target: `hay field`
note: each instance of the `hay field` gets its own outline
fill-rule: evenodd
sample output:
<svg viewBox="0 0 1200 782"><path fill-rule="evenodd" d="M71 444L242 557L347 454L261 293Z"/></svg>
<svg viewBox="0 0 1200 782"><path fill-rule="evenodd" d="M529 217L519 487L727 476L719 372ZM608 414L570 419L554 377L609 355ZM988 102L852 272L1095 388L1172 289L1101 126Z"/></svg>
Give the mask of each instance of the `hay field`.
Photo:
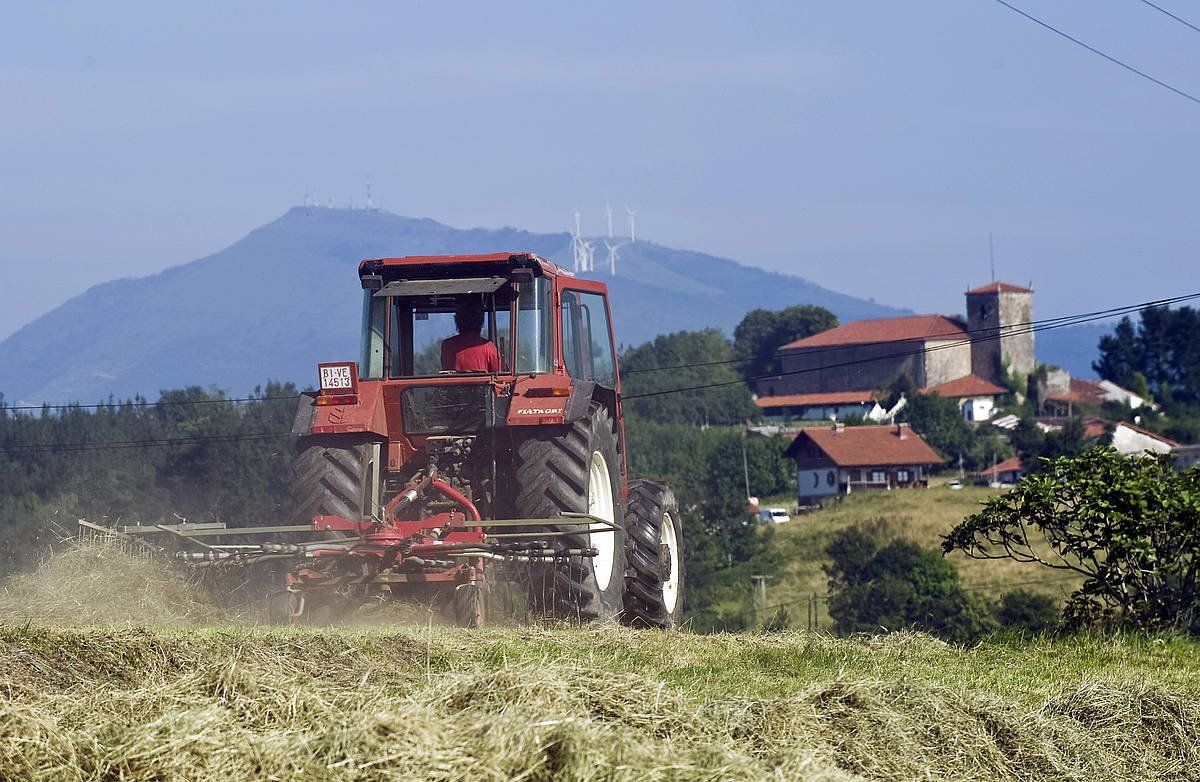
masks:
<svg viewBox="0 0 1200 782"><path fill-rule="evenodd" d="M1200 645L1180 640L1083 639L994 642L963 650L914 633L870 639L837 639L818 633L701 636L600 627L544 627L466 631L420 624L316 629L252 627L204 604L204 596L169 568L112 551L70 550L0 592L0 780L254 780L560 779L1067 780L1200 779ZM75 577L82 570L88 592L65 598L47 579Z"/></svg>

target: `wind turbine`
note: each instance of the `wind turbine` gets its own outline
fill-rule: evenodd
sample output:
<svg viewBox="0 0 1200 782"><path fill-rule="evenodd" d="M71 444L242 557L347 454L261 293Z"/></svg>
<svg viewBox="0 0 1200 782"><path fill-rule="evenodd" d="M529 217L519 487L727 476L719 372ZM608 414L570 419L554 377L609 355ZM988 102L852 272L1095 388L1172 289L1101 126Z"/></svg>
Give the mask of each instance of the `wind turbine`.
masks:
<svg viewBox="0 0 1200 782"><path fill-rule="evenodd" d="M611 205L606 202L606 207L608 238L613 239L613 211Z"/></svg>
<svg viewBox="0 0 1200 782"><path fill-rule="evenodd" d="M571 235L572 239L571 243L573 256L573 271L578 272L588 270L589 256L588 248L581 235L581 214L577 206L574 213L574 229Z"/></svg>
<svg viewBox="0 0 1200 782"><path fill-rule="evenodd" d="M628 242L611 242L606 239L604 243L608 251L608 262L610 269L610 274L615 277L615 268L618 255L620 249L630 243Z"/></svg>
<svg viewBox="0 0 1200 782"><path fill-rule="evenodd" d="M636 243L635 226L635 217L637 210L632 209L626 205L625 210L628 216L629 229L630 233L630 243Z"/></svg>
<svg viewBox="0 0 1200 782"><path fill-rule="evenodd" d="M594 253L595 241L585 240L580 242L583 248L584 260L584 271L594 271Z"/></svg>

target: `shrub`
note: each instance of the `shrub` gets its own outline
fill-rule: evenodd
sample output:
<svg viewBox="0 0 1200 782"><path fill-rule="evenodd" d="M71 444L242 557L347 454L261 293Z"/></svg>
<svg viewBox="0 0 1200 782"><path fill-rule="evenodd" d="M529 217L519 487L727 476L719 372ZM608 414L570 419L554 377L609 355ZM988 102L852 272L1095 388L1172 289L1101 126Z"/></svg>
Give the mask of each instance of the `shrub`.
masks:
<svg viewBox="0 0 1200 782"><path fill-rule="evenodd" d="M1017 589L1003 595L997 610L997 619L1004 628L1023 631L1033 634L1043 634L1056 630L1060 623L1059 612L1052 597L1044 594L1022 589Z"/></svg>
<svg viewBox="0 0 1200 782"><path fill-rule="evenodd" d="M829 611L838 633L893 631L909 628L925 631L949 641L961 643L975 641L997 627L986 602L963 590L955 567L935 551L924 549L909 541L896 541L880 547L876 539L859 529L851 528L837 534L826 549L832 561L826 568L830 585Z"/></svg>

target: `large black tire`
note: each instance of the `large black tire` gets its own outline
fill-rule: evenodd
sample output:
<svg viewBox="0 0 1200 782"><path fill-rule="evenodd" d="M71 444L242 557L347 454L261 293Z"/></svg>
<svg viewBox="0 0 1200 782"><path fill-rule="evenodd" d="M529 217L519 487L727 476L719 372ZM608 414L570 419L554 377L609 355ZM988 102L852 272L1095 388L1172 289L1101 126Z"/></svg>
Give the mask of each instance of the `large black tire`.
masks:
<svg viewBox="0 0 1200 782"><path fill-rule="evenodd" d="M625 519L627 570L624 619L631 624L668 629L678 627L682 619L684 590L684 570L682 546L682 526L676 499L670 487L650 481L636 480L630 482L628 507Z"/></svg>
<svg viewBox="0 0 1200 782"><path fill-rule="evenodd" d="M371 512L367 498L373 495L369 485L373 440L367 435L341 435L305 437L298 442L292 478L293 517L296 523L307 523L316 515L335 515L357 521Z"/></svg>
<svg viewBox="0 0 1200 782"><path fill-rule="evenodd" d="M515 487L514 509L520 518L554 518L565 512L589 512L589 485L593 482L592 467L597 465L597 477L606 472L613 522L620 528L624 517L620 488L621 484L616 428L608 409L594 404L586 417L565 427L540 427L520 436L514 448L513 467ZM554 565L530 565L526 585L532 609L552 617L585 622L618 618L623 610L625 548L622 532L591 532L585 527L571 527L572 534L546 539L558 549L595 547L608 556L567 559Z"/></svg>

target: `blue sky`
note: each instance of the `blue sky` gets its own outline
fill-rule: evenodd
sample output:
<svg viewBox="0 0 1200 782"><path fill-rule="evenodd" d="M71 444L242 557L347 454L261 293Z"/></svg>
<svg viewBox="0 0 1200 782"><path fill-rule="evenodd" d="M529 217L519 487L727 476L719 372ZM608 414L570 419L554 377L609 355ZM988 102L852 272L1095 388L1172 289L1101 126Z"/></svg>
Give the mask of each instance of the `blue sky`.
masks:
<svg viewBox="0 0 1200 782"><path fill-rule="evenodd" d="M838 290L921 311L955 311L966 287L988 279L987 233L993 231L999 276L1038 288L1037 314L1050 317L1200 289L1194 260L1200 107L1107 63L988 0L931 0L920 3L495 3L17 4L7 8L0 37L0 265L8 272L0 301L0 338L62 301L105 279L144 275L218 250L312 194L318 203L364 204L366 179L385 209L463 227L513 225L536 230L564 230L577 204L589 231L602 231L604 201L638 207L639 236L804 276ZM1200 35L1135 0L1015 0L1026 10L1176 86L1200 94ZM1161 3L1200 25L1200 7L1177 0Z"/></svg>

